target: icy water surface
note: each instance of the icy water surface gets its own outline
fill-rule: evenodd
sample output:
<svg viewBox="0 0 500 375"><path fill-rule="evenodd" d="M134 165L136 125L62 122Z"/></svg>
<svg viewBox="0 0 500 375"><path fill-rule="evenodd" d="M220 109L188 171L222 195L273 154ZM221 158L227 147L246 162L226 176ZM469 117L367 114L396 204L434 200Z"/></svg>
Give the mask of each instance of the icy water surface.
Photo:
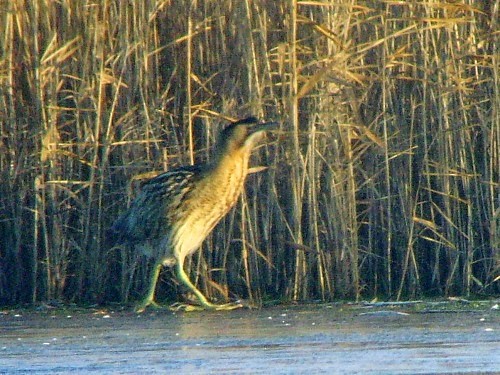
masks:
<svg viewBox="0 0 500 375"><path fill-rule="evenodd" d="M238 310L227 312L172 313L167 311L140 313L88 310L69 313L47 311L43 312L5 311L0 314L0 373L51 373L116 373L129 374L152 373L177 374L220 374L231 373L264 374L333 374L340 373L379 374L492 373L500 373L500 313L493 305L478 310L457 312L419 311L402 307L386 307L368 308L357 305L314 305L265 308L258 310Z"/></svg>

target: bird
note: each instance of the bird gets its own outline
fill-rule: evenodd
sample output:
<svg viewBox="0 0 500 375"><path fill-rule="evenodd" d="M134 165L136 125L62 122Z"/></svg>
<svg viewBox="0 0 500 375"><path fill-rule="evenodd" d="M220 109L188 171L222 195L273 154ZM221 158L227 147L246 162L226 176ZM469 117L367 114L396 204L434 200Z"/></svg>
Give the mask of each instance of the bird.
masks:
<svg viewBox="0 0 500 375"><path fill-rule="evenodd" d="M204 295L190 280L184 269L185 258L197 251L216 225L231 209L237 201L243 189L245 180L249 170L248 164L252 150L261 140L266 132L276 127L278 122L261 122L255 117L251 116L231 123L221 131L215 145L213 156L207 162L184 166L162 173L144 182L140 191L129 207L111 226L110 231L114 243L134 245L147 255L155 259L147 293L136 307L136 312L143 312L148 306L159 307L155 300L155 290L159 275L164 266L176 266L176 278L197 296L199 305L177 304L175 309L194 310L230 310L242 307L241 303L216 304L209 301Z"/></svg>

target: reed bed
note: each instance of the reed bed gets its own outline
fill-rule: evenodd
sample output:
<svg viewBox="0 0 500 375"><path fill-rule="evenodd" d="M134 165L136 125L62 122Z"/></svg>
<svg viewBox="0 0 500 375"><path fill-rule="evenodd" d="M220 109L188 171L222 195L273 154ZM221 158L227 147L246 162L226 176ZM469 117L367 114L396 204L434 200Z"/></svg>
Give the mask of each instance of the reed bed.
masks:
<svg viewBox="0 0 500 375"><path fill-rule="evenodd" d="M105 241L106 230L133 197L142 179L173 167L207 159L217 133L228 119L254 114L265 119L278 119L282 126L253 156L252 165L269 167L250 176L239 204L223 221L189 263L191 275L207 296L216 299L240 297L259 303L272 300L297 301L374 298L406 299L418 296L499 295L500 245L499 5L499 1L300 1L170 0L123 2L114 0L94 1L0 1L0 305L60 300L86 303L129 302L142 295L149 270L147 261L126 249L110 248ZM158 290L164 300L176 300L177 286L167 269Z"/></svg>

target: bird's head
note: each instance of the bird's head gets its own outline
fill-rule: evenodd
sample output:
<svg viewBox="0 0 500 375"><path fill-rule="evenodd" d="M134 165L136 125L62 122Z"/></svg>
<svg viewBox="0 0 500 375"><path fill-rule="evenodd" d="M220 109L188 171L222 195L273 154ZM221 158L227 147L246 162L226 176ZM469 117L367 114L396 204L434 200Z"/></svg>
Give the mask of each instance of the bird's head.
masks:
<svg viewBox="0 0 500 375"><path fill-rule="evenodd" d="M220 154L224 154L238 152L250 152L262 137L267 130L270 130L277 126L277 122L269 122L261 123L256 117L250 117L234 122L225 127L220 134L217 146L217 152Z"/></svg>

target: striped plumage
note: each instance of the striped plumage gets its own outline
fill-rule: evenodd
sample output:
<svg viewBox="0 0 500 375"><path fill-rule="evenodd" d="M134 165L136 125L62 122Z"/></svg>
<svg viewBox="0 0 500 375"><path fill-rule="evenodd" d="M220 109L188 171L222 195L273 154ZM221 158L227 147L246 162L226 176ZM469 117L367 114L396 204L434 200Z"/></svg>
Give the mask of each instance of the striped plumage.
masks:
<svg viewBox="0 0 500 375"><path fill-rule="evenodd" d="M215 305L207 301L203 295L190 281L183 269L184 258L195 252L220 219L226 215L240 195L248 172L248 162L252 149L272 123L259 124L256 118L251 117L230 124L221 133L215 149L215 153L210 162L179 168L159 175L147 181L142 187L141 191L126 212L118 218L111 229L115 241L129 243L135 246L153 250L150 254L156 259L156 266L151 279L149 292L137 310L142 310L147 306L154 303L154 293L157 279L163 264L176 264L178 278L195 293L204 308L217 309L229 309L241 306L232 304Z"/></svg>

